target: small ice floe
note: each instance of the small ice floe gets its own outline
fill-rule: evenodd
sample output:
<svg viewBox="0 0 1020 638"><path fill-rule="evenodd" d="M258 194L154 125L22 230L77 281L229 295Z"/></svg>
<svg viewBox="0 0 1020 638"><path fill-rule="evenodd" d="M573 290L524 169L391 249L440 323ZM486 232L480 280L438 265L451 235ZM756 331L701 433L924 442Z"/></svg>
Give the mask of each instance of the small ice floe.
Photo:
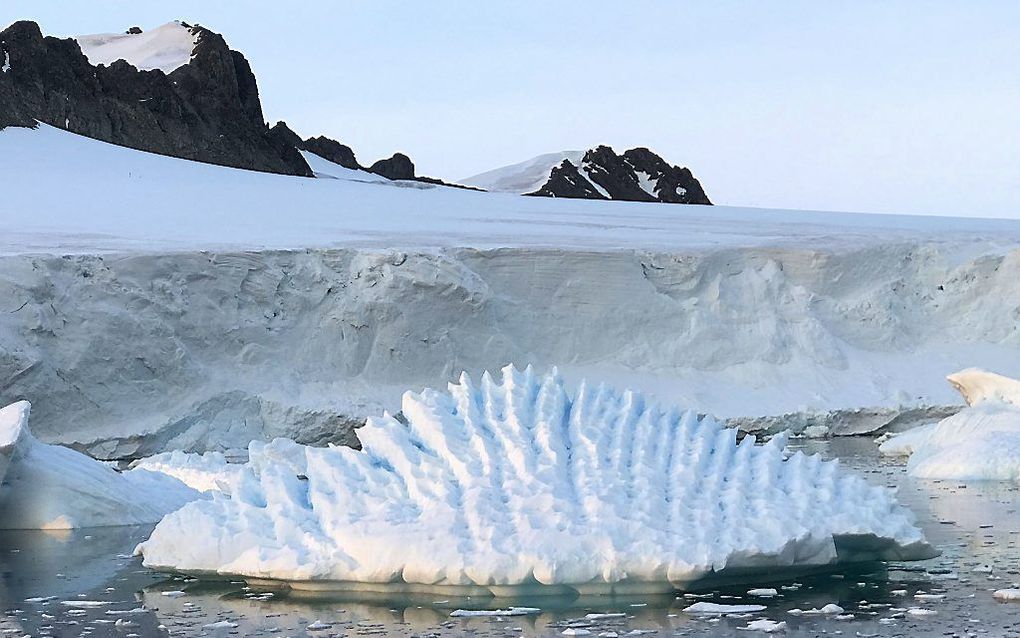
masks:
<svg viewBox="0 0 1020 638"><path fill-rule="evenodd" d="M915 593L914 598L921 601L932 602L936 602L944 600L947 595L944 594Z"/></svg>
<svg viewBox="0 0 1020 638"><path fill-rule="evenodd" d="M760 619L749 622L745 627L737 628L741 630L752 631L759 631L767 633L773 633L787 630L787 623L784 621L774 621L766 619Z"/></svg>
<svg viewBox="0 0 1020 638"><path fill-rule="evenodd" d="M571 636L577 636L590 635L591 631L587 629L583 628L567 628L562 631L560 635Z"/></svg>
<svg viewBox="0 0 1020 638"><path fill-rule="evenodd" d="M104 615L115 616L126 616L143 614L148 613L149 610L143 607L138 608L134 608L129 610L106 610Z"/></svg>
<svg viewBox="0 0 1020 638"><path fill-rule="evenodd" d="M78 600L65 600L60 602L60 604L68 607L89 608L99 608L113 604L112 601L79 600Z"/></svg>
<svg viewBox="0 0 1020 638"><path fill-rule="evenodd" d="M890 594L894 596L906 596L909 592L905 589L895 589L897 590L892 590L891 589Z"/></svg>
<svg viewBox="0 0 1020 638"><path fill-rule="evenodd" d="M541 608L525 607L510 607L506 609L486 610L473 610L457 609L450 613L450 617L495 617L518 616L532 615L541 613Z"/></svg>
<svg viewBox="0 0 1020 638"><path fill-rule="evenodd" d="M807 609L809 610L794 609L788 610L788 614L796 616L805 615L836 615L841 614L845 611L842 607L836 604L830 603L819 609L817 608Z"/></svg>
<svg viewBox="0 0 1020 638"><path fill-rule="evenodd" d="M685 608L684 612L690 614L715 615L754 613L760 612L765 610L767 606L761 605L748 604L740 605L727 605L701 601Z"/></svg>
<svg viewBox="0 0 1020 638"><path fill-rule="evenodd" d="M32 604L45 603L50 602L58 598L55 596L46 596L44 597L39 597L25 598L24 602Z"/></svg>
<svg viewBox="0 0 1020 638"><path fill-rule="evenodd" d="M324 631L332 628L332 625L317 619L317 620L310 624L304 628L308 631Z"/></svg>
<svg viewBox="0 0 1020 638"><path fill-rule="evenodd" d="M185 591L177 590L171 591L165 591L161 592L161 596L173 598L182 597L186 595Z"/></svg>
<svg viewBox="0 0 1020 638"><path fill-rule="evenodd" d="M598 620L613 619L624 618L628 615L626 613L618 612L614 612L610 613L589 613L585 615L585 620Z"/></svg>
<svg viewBox="0 0 1020 638"><path fill-rule="evenodd" d="M929 616L936 615L938 612L934 610L916 607L912 607L906 610L906 614L913 616Z"/></svg>
<svg viewBox="0 0 1020 638"><path fill-rule="evenodd" d="M757 597L773 597L778 596L778 591L773 588L755 588L747 591L747 595Z"/></svg>
<svg viewBox="0 0 1020 638"><path fill-rule="evenodd" d="M1015 602L1020 601L1020 588L1006 588L994 591L993 596L996 600L1007 602Z"/></svg>
<svg viewBox="0 0 1020 638"><path fill-rule="evenodd" d="M226 629L237 628L239 624L226 620L220 621L203 625L203 629Z"/></svg>

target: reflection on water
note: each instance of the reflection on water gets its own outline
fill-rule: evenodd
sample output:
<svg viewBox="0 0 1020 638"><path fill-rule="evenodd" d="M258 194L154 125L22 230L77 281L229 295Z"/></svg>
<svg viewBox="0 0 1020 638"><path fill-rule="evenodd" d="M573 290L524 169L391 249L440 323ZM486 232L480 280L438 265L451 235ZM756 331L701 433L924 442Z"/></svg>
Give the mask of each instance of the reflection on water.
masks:
<svg viewBox="0 0 1020 638"><path fill-rule="evenodd" d="M837 577L827 576L773 584L780 596L760 599L746 594L748 587L715 590L695 595L635 598L539 598L498 603L542 608L539 615L451 619L450 612L456 608L491 609L493 600L428 596L389 598L358 596L319 598L249 588L243 583L211 583L154 574L129 555L135 545L147 536L149 528L96 529L59 535L36 532L0 532L0 635L101 636L195 635L424 636L446 635L495 636L624 635L701 635L745 637L756 634L740 630L752 619L763 618L787 622L787 635L842 634L852 636L932 635L1020 635L1020 604L1000 604L991 599L991 591L1020 580L1018 489L1016 485L910 481L899 464L880 458L872 441L861 439L804 442L805 451L838 457L845 466L865 474L875 483L898 487L901 501L916 512L929 539L944 551L941 557L920 563L894 564ZM724 604L764 604L767 611L744 617L694 618L681 611L697 599ZM791 615L790 610L820 608L832 602L844 608L843 615ZM584 618L593 611L602 617Z"/></svg>

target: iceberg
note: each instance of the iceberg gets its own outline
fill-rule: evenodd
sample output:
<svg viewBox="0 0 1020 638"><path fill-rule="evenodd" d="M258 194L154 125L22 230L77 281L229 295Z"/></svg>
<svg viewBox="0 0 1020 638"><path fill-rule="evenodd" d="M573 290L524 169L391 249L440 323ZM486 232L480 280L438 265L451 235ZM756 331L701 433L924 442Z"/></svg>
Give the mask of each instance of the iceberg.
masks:
<svg viewBox="0 0 1020 638"><path fill-rule="evenodd" d="M786 451L784 435L762 444L695 412L662 407L640 394L582 382L572 394L556 370L544 376L507 366L500 381L485 373L477 385L465 374L445 392L429 389L403 395L401 415L370 419L359 433L364 449L306 447L284 439L250 445L249 460L238 477L218 483L209 500L196 501L165 517L136 551L155 570L262 581L303 589L401 592L448 591L471 595L513 596L529 593L623 594L668 592L719 579L756 579L781 572L826 570L857 561L922 559L935 555L907 510L898 505L890 491L841 470L838 462Z"/></svg>
<svg viewBox="0 0 1020 638"><path fill-rule="evenodd" d="M908 456L907 471L910 476L927 479L968 480L1020 480L1020 381L974 368L946 376L948 380L962 395L968 406L954 415L937 422L906 431L882 443L879 450L887 456Z"/></svg>
<svg viewBox="0 0 1020 638"><path fill-rule="evenodd" d="M200 492L191 489L173 477L145 470L136 470L120 473L109 466L71 449L42 443L31 434L28 427L30 404L23 400L0 410L0 529L58 529L155 523L168 513L201 496Z"/></svg>

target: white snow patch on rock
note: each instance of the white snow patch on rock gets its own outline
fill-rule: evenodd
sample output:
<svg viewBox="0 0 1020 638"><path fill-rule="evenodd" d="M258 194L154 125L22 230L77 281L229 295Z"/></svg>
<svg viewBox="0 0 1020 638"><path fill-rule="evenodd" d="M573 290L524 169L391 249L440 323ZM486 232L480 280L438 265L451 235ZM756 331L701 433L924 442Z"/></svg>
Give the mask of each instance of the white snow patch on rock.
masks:
<svg viewBox="0 0 1020 638"><path fill-rule="evenodd" d="M0 529L59 529L151 523L201 495L172 477L143 470L120 473L106 465L71 449L40 443L28 430L29 402L21 401L0 410Z"/></svg>
<svg viewBox="0 0 1020 638"><path fill-rule="evenodd" d="M124 60L143 71L158 69L168 74L184 65L189 63L198 40L198 34L179 22L172 22L139 34L101 34L76 36L76 39L82 51L93 65L109 65L118 60Z"/></svg>
<svg viewBox="0 0 1020 638"><path fill-rule="evenodd" d="M933 550L890 492L840 470L838 463L796 453L787 459L783 435L759 446L751 435L736 443L736 432L692 411L660 408L639 394L583 384L571 395L556 371L542 377L507 366L500 382L485 374L477 386L465 375L445 392L405 393L402 404L403 423L388 415L371 419L359 433L364 449L304 447L283 439L249 447L249 461L227 495L192 503L164 518L138 550L151 568L288 581L296 587L313 580L316 587L352 587L351 583L416 588L467 587L497 595L516 594L546 585L566 586L583 593L668 591L733 568L751 576L793 568L832 566L844 561L929 558Z"/></svg>

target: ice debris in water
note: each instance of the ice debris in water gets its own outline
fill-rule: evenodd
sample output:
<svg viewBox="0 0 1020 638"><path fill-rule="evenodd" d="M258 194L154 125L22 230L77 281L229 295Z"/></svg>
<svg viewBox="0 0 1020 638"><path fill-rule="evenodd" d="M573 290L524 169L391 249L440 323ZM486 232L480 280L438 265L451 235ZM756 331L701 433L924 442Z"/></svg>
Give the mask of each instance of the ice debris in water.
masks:
<svg viewBox="0 0 1020 638"><path fill-rule="evenodd" d="M909 456L907 471L911 476L930 479L974 480L1020 480L1020 381L978 369L971 368L948 376L948 380L963 396L968 406L956 414L938 422L909 430L884 441L879 448L883 454L893 456Z"/></svg>
<svg viewBox="0 0 1020 638"><path fill-rule="evenodd" d="M39 442L29 430L30 403L21 401L0 410L0 529L52 529L154 523L167 513L202 495L170 476L142 470L119 473L107 465L71 449Z"/></svg>
<svg viewBox="0 0 1020 638"><path fill-rule="evenodd" d="M662 592L738 573L749 580L764 573L876 559L910 560L934 555L908 511L898 505L891 492L841 470L838 463L798 452L786 457L784 435L758 446L751 435L737 443L737 431L690 411L661 407L637 393L584 384L571 393L555 370L543 377L507 366L498 382L486 373L477 385L465 374L444 393L430 389L402 396L402 421L388 415L371 419L358 433L364 449L305 447L284 439L252 444L242 472L209 500L193 502L164 518L138 550L147 566L158 569L288 581L292 587L439 590L451 587L480 594L515 595L525 591L599 593Z"/></svg>

